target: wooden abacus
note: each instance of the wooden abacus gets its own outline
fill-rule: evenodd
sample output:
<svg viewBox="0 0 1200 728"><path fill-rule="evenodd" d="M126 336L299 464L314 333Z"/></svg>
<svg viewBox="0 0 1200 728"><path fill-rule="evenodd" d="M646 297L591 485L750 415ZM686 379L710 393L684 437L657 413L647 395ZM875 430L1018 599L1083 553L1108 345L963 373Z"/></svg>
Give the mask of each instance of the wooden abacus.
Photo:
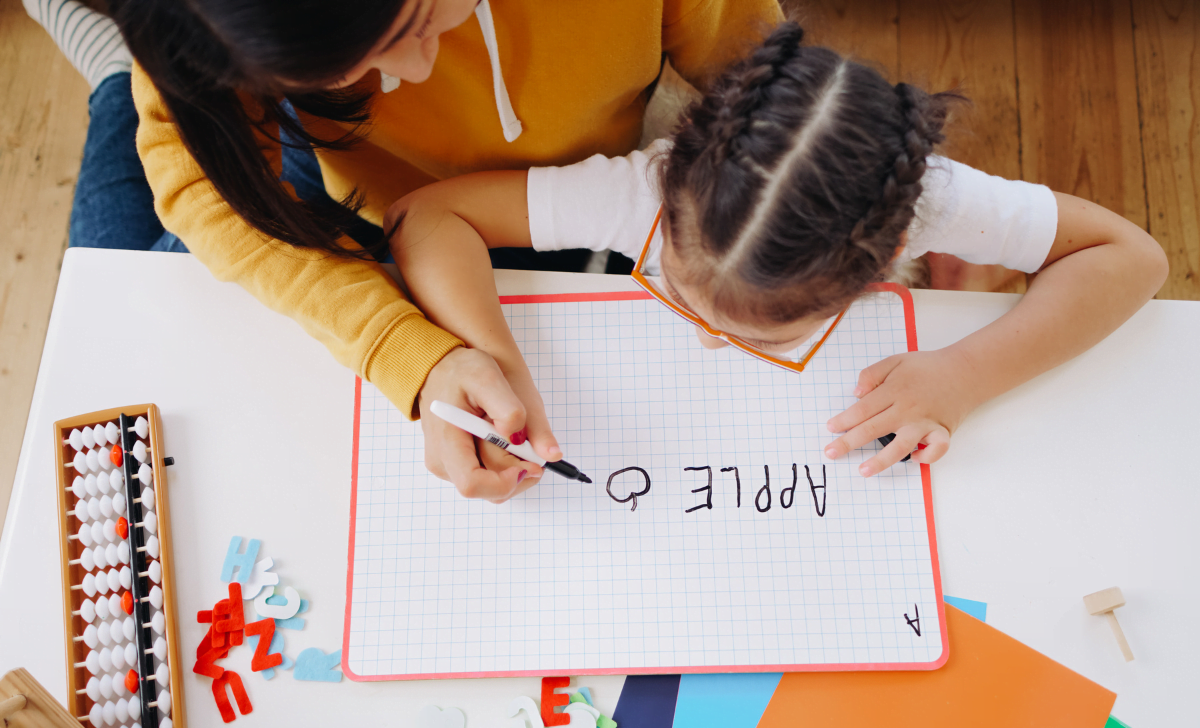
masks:
<svg viewBox="0 0 1200 728"><path fill-rule="evenodd" d="M67 709L80 721L96 726L136 726L140 728L185 728L171 551L169 501L164 469L174 461L163 456L161 422L157 406L150 404L106 410L58 421L55 428L68 693Z"/></svg>

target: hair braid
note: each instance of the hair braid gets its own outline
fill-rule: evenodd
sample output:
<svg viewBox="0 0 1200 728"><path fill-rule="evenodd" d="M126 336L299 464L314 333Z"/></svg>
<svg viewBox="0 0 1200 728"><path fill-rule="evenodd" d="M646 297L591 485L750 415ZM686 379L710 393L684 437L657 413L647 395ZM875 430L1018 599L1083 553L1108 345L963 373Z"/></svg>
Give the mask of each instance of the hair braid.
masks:
<svg viewBox="0 0 1200 728"><path fill-rule="evenodd" d="M868 251L878 265L886 265L889 260L878 260L882 251L870 242L878 237L897 237L909 228L914 215L914 207L923 190L921 181L926 171L928 158L935 146L945 140L942 131L948 111L943 93L933 97L917 87L903 82L894 87L899 103L901 123L908 127L901 130L902 146L884 180L881 195L851 232L851 242L855 247Z"/></svg>

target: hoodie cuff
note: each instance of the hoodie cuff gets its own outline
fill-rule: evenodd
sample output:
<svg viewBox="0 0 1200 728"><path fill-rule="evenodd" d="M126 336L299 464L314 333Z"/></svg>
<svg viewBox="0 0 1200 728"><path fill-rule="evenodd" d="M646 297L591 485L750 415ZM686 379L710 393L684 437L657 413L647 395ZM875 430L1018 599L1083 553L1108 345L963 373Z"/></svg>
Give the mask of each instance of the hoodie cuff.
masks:
<svg viewBox="0 0 1200 728"><path fill-rule="evenodd" d="M409 315L402 318L384 334L368 356L363 371L364 378L379 389L410 421L419 417L415 405L416 399L430 371L448 352L464 344L461 340L436 326L420 315Z"/></svg>

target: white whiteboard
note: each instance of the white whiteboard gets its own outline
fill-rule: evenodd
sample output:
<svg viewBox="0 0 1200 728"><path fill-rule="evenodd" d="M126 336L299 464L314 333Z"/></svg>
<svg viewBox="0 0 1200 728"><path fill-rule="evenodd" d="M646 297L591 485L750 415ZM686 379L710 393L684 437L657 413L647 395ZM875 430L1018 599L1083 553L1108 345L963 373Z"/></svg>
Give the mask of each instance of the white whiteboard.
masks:
<svg viewBox="0 0 1200 728"><path fill-rule="evenodd" d="M344 665L351 678L369 680L526 675L864 669L933 669L947 656L927 468L905 463L869 480L857 475L857 466L878 449L873 445L831 464L820 453L832 437L823 424L855 401L851 394L861 368L916 344L908 292L893 287L857 301L803 374L789 372L730 348L710 352L700 347L690 325L641 293L502 298L504 312L545 400L551 423L568 460L597 481L592 485L564 481L549 472L539 485L502 506L463 499L452 486L427 474L420 425L408 422L373 386L359 383Z"/></svg>

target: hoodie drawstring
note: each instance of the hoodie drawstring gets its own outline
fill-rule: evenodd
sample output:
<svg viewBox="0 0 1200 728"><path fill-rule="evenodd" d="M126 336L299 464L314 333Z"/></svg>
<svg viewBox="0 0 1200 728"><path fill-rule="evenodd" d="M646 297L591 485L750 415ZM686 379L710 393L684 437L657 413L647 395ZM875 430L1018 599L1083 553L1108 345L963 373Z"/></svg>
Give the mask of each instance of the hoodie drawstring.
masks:
<svg viewBox="0 0 1200 728"><path fill-rule="evenodd" d="M511 143L521 135L524 126L514 112L501 70L497 40L489 0L482 0L477 6L475 12L483 33L485 44L489 57L493 79L493 89L503 133L505 140Z"/></svg>

